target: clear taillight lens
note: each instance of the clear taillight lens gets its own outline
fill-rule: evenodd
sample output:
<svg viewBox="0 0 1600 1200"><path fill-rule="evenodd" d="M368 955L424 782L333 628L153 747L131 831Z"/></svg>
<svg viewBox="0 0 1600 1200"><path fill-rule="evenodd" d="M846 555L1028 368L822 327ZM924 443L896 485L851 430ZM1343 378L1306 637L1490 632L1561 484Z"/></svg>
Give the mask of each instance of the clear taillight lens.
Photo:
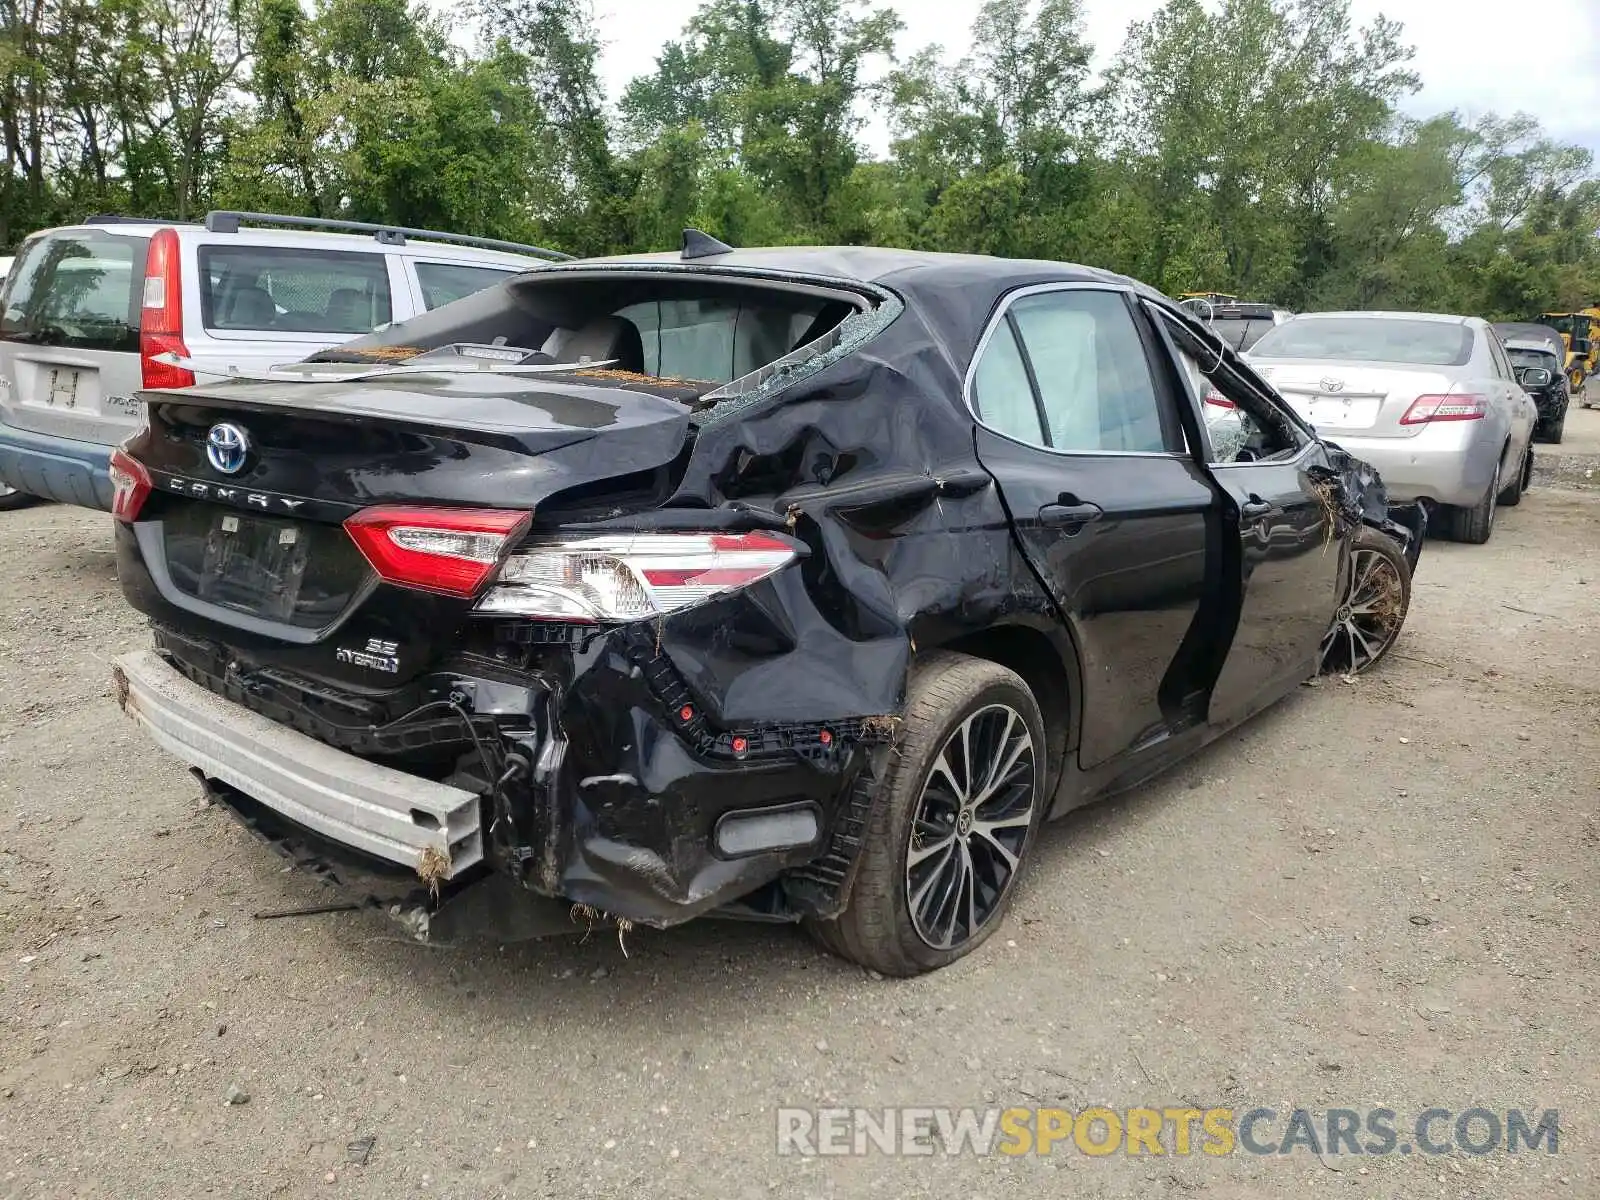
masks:
<svg viewBox="0 0 1600 1200"><path fill-rule="evenodd" d="M482 613L590 622L635 620L666 614L696 605L712 597L750 585L778 571L797 557L792 545L771 534L672 533L603 537L531 546L507 558L494 585L475 606Z"/></svg>

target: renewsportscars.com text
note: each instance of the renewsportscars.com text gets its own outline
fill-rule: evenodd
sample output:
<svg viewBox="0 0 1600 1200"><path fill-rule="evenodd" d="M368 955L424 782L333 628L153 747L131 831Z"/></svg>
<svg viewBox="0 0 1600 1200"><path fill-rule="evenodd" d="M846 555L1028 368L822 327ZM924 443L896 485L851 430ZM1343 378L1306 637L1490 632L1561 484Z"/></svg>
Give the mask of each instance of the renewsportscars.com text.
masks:
<svg viewBox="0 0 1600 1200"><path fill-rule="evenodd" d="M1076 1112L1063 1108L779 1108L776 1115L776 1148L779 1155L842 1156L876 1154L911 1156L970 1154L974 1156L1079 1153L1093 1158L1111 1155L1290 1155L1296 1153L1369 1156L1515 1153L1527 1151L1559 1153L1559 1111L1541 1110L1431 1107L1405 1116L1391 1108L1335 1108L1322 1111L1165 1106L1116 1109L1096 1105Z"/></svg>

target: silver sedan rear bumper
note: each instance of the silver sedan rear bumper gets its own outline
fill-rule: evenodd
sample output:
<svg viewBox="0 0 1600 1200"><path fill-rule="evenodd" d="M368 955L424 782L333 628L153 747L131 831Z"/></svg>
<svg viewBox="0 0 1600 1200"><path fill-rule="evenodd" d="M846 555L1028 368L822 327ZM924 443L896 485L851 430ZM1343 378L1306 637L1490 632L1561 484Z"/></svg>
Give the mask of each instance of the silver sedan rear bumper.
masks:
<svg viewBox="0 0 1600 1200"><path fill-rule="evenodd" d="M1490 421L1433 422L1412 437L1370 437L1355 431L1327 430L1324 437L1378 469L1390 499L1398 503L1426 500L1445 505L1471 508L1480 502L1492 482L1498 480L1506 431Z"/></svg>
<svg viewBox="0 0 1600 1200"><path fill-rule="evenodd" d="M479 797L469 792L366 761L326 745L216 695L187 679L153 652L141 651L118 657L113 666L114 692L123 711L142 725L160 746L207 776L223 781L297 824L345 846L416 870L428 882L445 882L482 859Z"/></svg>

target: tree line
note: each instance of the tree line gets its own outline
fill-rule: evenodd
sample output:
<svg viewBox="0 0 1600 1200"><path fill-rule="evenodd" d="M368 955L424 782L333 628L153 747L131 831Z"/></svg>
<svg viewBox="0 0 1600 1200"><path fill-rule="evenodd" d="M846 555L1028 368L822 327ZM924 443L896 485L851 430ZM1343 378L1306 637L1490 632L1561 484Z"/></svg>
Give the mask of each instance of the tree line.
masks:
<svg viewBox="0 0 1600 1200"><path fill-rule="evenodd" d="M932 47L897 57L898 14L869 0L706 0L648 73L607 97L598 70L602 39L589 0L473 0L450 18L403 0L157 0L0 0L0 247L38 228L104 212L185 220L219 207L418 225L550 245L581 255L670 248L690 225L735 244L866 243L1077 261L1128 273L1171 293L1215 289L1292 308L1438 309L1514 318L1600 299L1600 183L1590 151L1553 140L1528 115L1407 117L1399 104L1419 88L1403 28L1385 18L1357 28L1344 0L1171 0L1131 30L1106 71L1094 72L1078 0L987 0L955 53ZM868 154L862 136L869 119L891 134L887 156Z"/></svg>

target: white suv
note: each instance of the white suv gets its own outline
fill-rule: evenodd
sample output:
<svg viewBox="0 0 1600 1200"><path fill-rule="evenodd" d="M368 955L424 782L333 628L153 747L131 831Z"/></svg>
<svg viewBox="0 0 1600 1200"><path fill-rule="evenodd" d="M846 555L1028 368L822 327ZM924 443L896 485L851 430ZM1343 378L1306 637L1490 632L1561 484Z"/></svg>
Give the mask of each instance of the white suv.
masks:
<svg viewBox="0 0 1600 1200"><path fill-rule="evenodd" d="M109 510L112 496L107 473L110 451L142 424L141 388L183 387L196 383L194 372L155 359L169 352L222 372L288 363L473 293L564 255L537 247L405 228L262 214L214 212L201 225L107 217L37 233L23 241L0 296L0 509L34 496Z"/></svg>

